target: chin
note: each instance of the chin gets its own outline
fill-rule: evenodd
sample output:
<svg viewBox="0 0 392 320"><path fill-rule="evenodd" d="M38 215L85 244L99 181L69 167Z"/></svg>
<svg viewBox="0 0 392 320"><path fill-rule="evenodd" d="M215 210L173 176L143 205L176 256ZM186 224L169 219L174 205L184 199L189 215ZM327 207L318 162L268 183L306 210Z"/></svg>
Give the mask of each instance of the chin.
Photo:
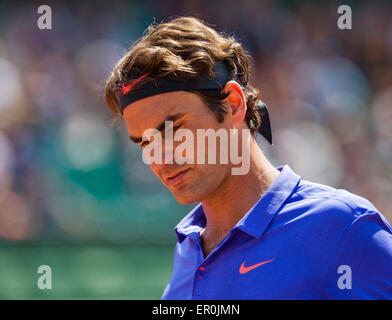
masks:
<svg viewBox="0 0 392 320"><path fill-rule="evenodd" d="M184 200L180 199L182 200L176 199L178 203L182 204L183 205L189 205L196 202L197 201Z"/></svg>
<svg viewBox="0 0 392 320"><path fill-rule="evenodd" d="M181 190L176 190L175 192L171 191L174 196L177 202L178 202L181 204L186 205L191 204L196 202L200 202L198 195L196 192L189 192L188 190L183 192L179 191Z"/></svg>
<svg viewBox="0 0 392 320"><path fill-rule="evenodd" d="M176 201L183 205L188 205L196 202L200 202L194 197L189 197L179 196L175 196Z"/></svg>

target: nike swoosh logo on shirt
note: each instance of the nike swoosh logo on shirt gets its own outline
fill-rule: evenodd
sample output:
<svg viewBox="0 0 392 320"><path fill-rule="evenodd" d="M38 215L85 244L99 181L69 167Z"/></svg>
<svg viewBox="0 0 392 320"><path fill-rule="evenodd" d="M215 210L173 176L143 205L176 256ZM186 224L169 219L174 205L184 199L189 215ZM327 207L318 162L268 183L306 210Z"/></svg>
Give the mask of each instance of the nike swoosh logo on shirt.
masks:
<svg viewBox="0 0 392 320"><path fill-rule="evenodd" d="M267 261L261 262L259 263L251 266L245 267L245 260L241 265L239 271L242 274L244 274L258 267L274 260L275 259L272 259Z"/></svg>

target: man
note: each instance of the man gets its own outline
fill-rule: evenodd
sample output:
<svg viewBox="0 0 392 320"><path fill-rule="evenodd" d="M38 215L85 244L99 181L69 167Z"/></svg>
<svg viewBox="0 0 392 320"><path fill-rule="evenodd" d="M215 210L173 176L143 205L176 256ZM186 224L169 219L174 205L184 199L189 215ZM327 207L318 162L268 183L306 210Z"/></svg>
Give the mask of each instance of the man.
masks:
<svg viewBox="0 0 392 320"><path fill-rule="evenodd" d="M143 148L153 171L181 204L200 203L175 228L178 240L176 245L172 277L163 294L162 299L392 299L392 229L386 220L369 201L348 192L303 180L287 166L273 168L254 139L258 131L272 143L267 109L258 99L259 91L249 84L249 62L241 45L233 38L219 33L198 19L190 17L182 17L148 28L147 33L135 43L115 67L106 84L105 95L109 108L115 113L124 117L131 139ZM229 145L222 138L216 146L217 162L196 161L215 152L200 143L200 129L229 132ZM232 172L239 165L233 161L224 162L221 151L231 152L235 141L241 141L237 147L249 161L248 169L238 174ZM181 130L187 130L188 134L181 137L197 137L183 146L183 140L172 137ZM197 152L185 152L191 150L195 145ZM178 162L179 156L187 161Z"/></svg>

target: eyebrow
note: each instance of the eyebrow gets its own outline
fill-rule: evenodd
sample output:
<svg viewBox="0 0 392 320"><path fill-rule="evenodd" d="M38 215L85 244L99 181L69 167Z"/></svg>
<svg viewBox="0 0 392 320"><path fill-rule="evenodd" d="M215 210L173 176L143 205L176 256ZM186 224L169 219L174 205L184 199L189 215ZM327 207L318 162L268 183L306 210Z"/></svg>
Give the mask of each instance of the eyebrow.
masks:
<svg viewBox="0 0 392 320"><path fill-rule="evenodd" d="M165 120L162 121L156 129L159 131L163 131L165 128L165 121L172 121L174 122L180 119L186 115L183 113L179 113L177 114L168 116ZM129 136L130 140L134 142L135 143L140 143L142 140L142 138L140 137Z"/></svg>

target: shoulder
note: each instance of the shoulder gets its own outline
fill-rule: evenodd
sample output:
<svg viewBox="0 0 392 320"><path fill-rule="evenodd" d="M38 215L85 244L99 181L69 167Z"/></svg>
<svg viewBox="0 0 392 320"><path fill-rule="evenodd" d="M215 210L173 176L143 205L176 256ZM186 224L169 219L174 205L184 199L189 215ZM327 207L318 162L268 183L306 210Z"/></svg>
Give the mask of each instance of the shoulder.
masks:
<svg viewBox="0 0 392 320"><path fill-rule="evenodd" d="M368 230L365 226L375 225L390 232L391 228L385 217L379 211L370 201L360 196L343 189L339 189L301 179L298 185L279 212L275 219L277 225L287 225L291 224L297 226L300 221L301 228L305 228L318 235L325 235L325 238L331 240L340 238L350 230L353 231L355 226L362 225Z"/></svg>
<svg viewBox="0 0 392 320"><path fill-rule="evenodd" d="M343 189L338 189L325 185L305 180L301 180L293 195L293 200L301 203L310 210L314 211L320 214L322 213L326 218L332 218L349 223L357 219L361 216L370 213L378 215L382 215L379 211L370 201L363 197L352 193L350 191Z"/></svg>
<svg viewBox="0 0 392 320"><path fill-rule="evenodd" d="M317 237L319 241L321 237L324 241L316 243L327 258L325 288L326 297L334 299L392 298L392 270L390 266L392 262L392 228L387 220L369 200L343 189L337 189L305 180L301 182L292 196L293 206L302 207L306 219L302 220ZM356 276L352 283L352 290L341 290L337 284L337 280L340 274L339 270L341 266L349 267Z"/></svg>

